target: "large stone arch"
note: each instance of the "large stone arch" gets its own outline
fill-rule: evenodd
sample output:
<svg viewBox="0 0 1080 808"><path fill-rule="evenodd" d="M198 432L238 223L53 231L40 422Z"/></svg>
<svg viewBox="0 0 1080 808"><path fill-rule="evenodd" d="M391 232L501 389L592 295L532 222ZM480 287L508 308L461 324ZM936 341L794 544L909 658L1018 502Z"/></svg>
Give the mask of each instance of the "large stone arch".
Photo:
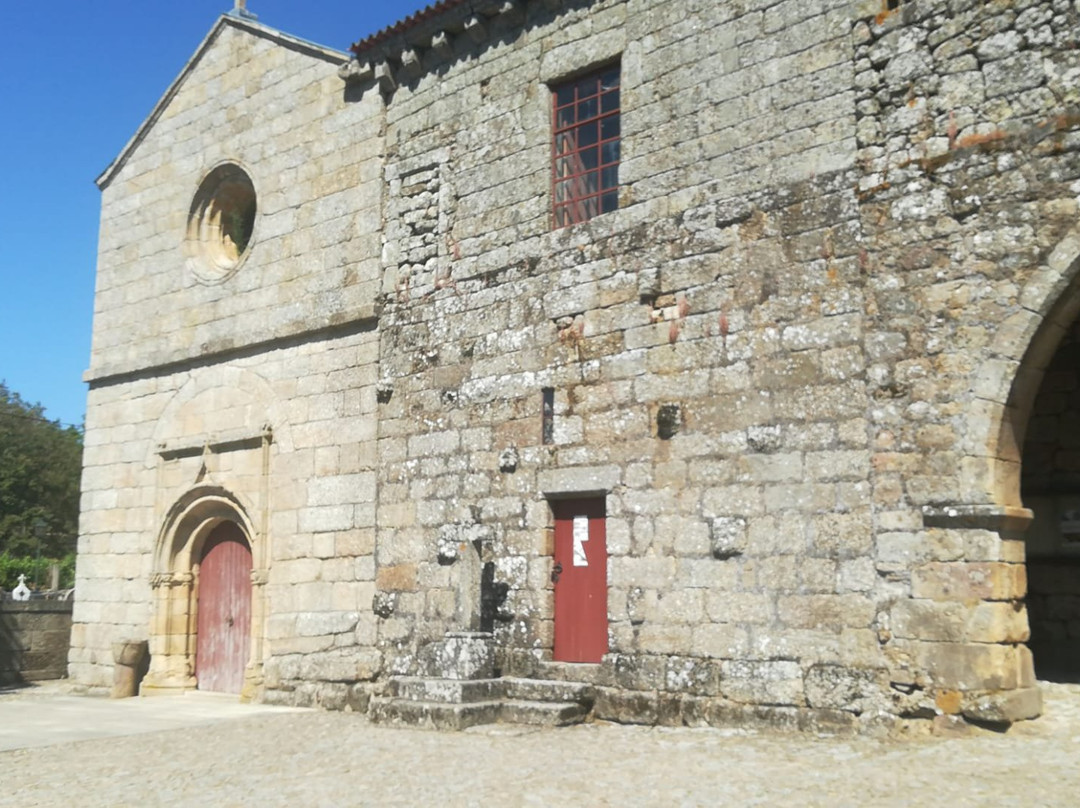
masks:
<svg viewBox="0 0 1080 808"><path fill-rule="evenodd" d="M972 377L972 395L958 448L961 459L957 500L946 504L923 507L923 521L932 539L964 550L960 556L913 566L911 600L902 607L937 615L923 633L919 654L934 688L938 708L979 720L1007 722L1038 716L1043 706L1036 682L1032 656L1026 644L1030 635L1025 599L1027 591L1024 535L1034 516L1022 501L1021 484L1024 438L1034 401L1049 362L1080 310L1080 224L1059 242L1042 266L1035 269L1018 292L1019 308L999 326L988 354Z"/></svg>
<svg viewBox="0 0 1080 808"><path fill-rule="evenodd" d="M155 546L151 582L154 599L149 642L151 665L141 689L145 695L183 691L196 687L195 662L198 592L198 567L204 543L213 530L223 522L234 522L240 529L252 550L252 604L251 649L242 696L250 699L260 683L266 609L264 588L269 560L266 547L251 517L252 505L221 486L200 484L184 492L169 509L162 523Z"/></svg>
<svg viewBox="0 0 1080 808"><path fill-rule="evenodd" d="M1044 265L1036 270L1023 286L1018 297L1021 308L1000 325L991 346L990 357L980 367L973 380L974 403L970 415L964 455L968 458L961 485L962 503L994 510L1022 509L1020 471L1024 439L1033 401L1048 365L1070 326L1080 313L1080 225L1076 225L1057 245Z"/></svg>

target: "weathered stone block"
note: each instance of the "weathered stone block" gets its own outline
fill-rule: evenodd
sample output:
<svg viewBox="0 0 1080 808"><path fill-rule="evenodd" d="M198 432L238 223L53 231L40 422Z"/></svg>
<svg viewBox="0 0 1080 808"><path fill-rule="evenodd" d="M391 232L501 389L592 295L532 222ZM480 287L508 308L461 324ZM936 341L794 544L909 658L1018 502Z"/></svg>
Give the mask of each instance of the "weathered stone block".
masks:
<svg viewBox="0 0 1080 808"><path fill-rule="evenodd" d="M719 694L720 666L716 663L694 657L685 657L671 656L666 662L665 690L677 693L688 693L702 695L714 695Z"/></svg>
<svg viewBox="0 0 1080 808"><path fill-rule="evenodd" d="M869 552L873 539L873 532L870 514L864 511L858 511L851 513L833 513L816 515L812 521L812 546L816 554L837 558L851 558L864 555Z"/></svg>
<svg viewBox="0 0 1080 808"><path fill-rule="evenodd" d="M601 687L597 689L596 701L593 710L597 719L633 724L656 724L658 720L659 701L657 692L630 692Z"/></svg>
<svg viewBox="0 0 1080 808"><path fill-rule="evenodd" d="M803 683L802 672L798 663L791 661L764 661L730 660L722 664L721 693L733 701L752 704L785 705L803 704Z"/></svg>
<svg viewBox="0 0 1080 808"><path fill-rule="evenodd" d="M954 600L962 602L971 602L979 600L998 601L1021 599L1026 591L1026 571L1023 565L991 562L930 563L914 569L912 573L912 593L914 597L938 600Z"/></svg>
<svg viewBox="0 0 1080 808"><path fill-rule="evenodd" d="M355 628L359 615L355 612L315 612L297 614L295 629L298 636L317 636L352 632Z"/></svg>
<svg viewBox="0 0 1080 808"><path fill-rule="evenodd" d="M956 602L944 601L901 599L894 604L890 613L890 625L892 633L898 638L929 640L947 642L963 642L967 637L966 624L972 613L971 607Z"/></svg>
<svg viewBox="0 0 1080 808"><path fill-rule="evenodd" d="M747 542L747 521L740 517L715 517L709 521L713 557L720 559L725 559L740 555L745 551Z"/></svg>
<svg viewBox="0 0 1080 808"><path fill-rule="evenodd" d="M415 564L399 564L397 565L378 568L376 575L376 588L382 591L417 591L417 568Z"/></svg>
<svg viewBox="0 0 1080 808"><path fill-rule="evenodd" d="M708 657L726 659L737 658L744 655L748 648L747 632L743 629L732 624L713 624L694 627L692 638L692 653Z"/></svg>
<svg viewBox="0 0 1080 808"><path fill-rule="evenodd" d="M782 623L795 628L812 628L836 631L846 628L864 628L870 625L875 616L875 603L870 599L859 594L836 595L783 595L777 599L777 610L778 618Z"/></svg>
<svg viewBox="0 0 1080 808"><path fill-rule="evenodd" d="M654 690L663 688L666 678L666 661L664 656L624 654L609 654L612 670L612 682L618 687L631 690Z"/></svg>
<svg viewBox="0 0 1080 808"><path fill-rule="evenodd" d="M1030 636L1026 609L1020 601L1010 602L989 602L981 603L974 608L966 623L966 639L971 642L1012 643L1026 642Z"/></svg>
<svg viewBox="0 0 1080 808"><path fill-rule="evenodd" d="M674 590L658 594L656 614L656 619L660 622L675 624L683 623L692 625L700 622L704 616L704 595L701 589L689 589Z"/></svg>
<svg viewBox="0 0 1080 808"><path fill-rule="evenodd" d="M490 634L474 632L451 632L441 640L430 643L421 649L420 662L425 675L456 680L479 679L490 679L494 674L494 647Z"/></svg>
<svg viewBox="0 0 1080 808"><path fill-rule="evenodd" d="M804 681L806 699L808 706L860 713L869 710L881 699L882 683L879 671L854 669L837 665L814 665L807 671Z"/></svg>
<svg viewBox="0 0 1080 808"><path fill-rule="evenodd" d="M1043 705L1042 695L1038 687L1026 687L1019 689L983 695L972 694L964 700L961 709L964 716L973 720L997 724L1006 724L1038 717L1042 713Z"/></svg>
<svg viewBox="0 0 1080 808"><path fill-rule="evenodd" d="M996 644L927 643L920 642L914 644L915 657L919 665L926 669L935 686L965 691L987 691L1010 690L1021 686L1021 658L1016 647Z"/></svg>
<svg viewBox="0 0 1080 808"><path fill-rule="evenodd" d="M692 653L693 649L692 638L692 627L684 624L680 625L661 623L646 623L639 628L637 636L637 647L640 652L652 654L671 654L686 655Z"/></svg>
<svg viewBox="0 0 1080 808"><path fill-rule="evenodd" d="M1010 57L987 63L983 68L987 97L1015 94L1037 86L1044 82L1046 77L1043 68L1043 60L1040 54L1032 52L1015 53Z"/></svg>

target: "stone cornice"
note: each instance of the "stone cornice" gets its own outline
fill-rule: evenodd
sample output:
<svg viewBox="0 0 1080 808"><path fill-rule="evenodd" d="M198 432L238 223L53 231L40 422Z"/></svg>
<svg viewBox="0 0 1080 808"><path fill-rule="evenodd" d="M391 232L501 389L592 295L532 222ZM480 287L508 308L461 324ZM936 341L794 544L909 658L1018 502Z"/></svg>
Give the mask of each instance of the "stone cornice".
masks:
<svg viewBox="0 0 1080 808"><path fill-rule="evenodd" d="M123 362L113 363L94 363L83 375L83 380L93 388L174 373L275 349L372 330L377 326L381 306L369 302L328 318L329 322L319 323L298 322L283 328L278 333L240 345L227 342L217 345L188 346L148 358L136 365Z"/></svg>
<svg viewBox="0 0 1080 808"><path fill-rule="evenodd" d="M339 68L338 74L346 83L367 85L377 83L383 92L392 92L399 83L421 75L432 66L450 61L459 50L478 47L494 38L494 34L526 24L528 16L545 13L553 15L575 0L445 0L433 4L403 20L352 45L353 58Z"/></svg>

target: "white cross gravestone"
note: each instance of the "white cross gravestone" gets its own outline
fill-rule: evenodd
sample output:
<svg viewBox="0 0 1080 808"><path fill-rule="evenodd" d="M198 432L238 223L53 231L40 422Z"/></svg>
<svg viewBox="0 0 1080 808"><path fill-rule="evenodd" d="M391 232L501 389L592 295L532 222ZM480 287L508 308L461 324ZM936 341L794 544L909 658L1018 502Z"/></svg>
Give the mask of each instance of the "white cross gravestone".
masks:
<svg viewBox="0 0 1080 808"><path fill-rule="evenodd" d="M30 591L25 584L25 575L21 573L18 577L19 584L12 592L12 599L16 601L28 601L30 598Z"/></svg>

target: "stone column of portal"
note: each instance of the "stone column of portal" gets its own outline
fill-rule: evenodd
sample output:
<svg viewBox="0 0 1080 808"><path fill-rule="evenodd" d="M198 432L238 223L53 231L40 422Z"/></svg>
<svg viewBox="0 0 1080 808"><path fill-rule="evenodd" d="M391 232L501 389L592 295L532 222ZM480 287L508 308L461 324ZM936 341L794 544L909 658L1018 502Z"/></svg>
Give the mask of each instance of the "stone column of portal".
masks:
<svg viewBox="0 0 1080 808"><path fill-rule="evenodd" d="M1021 508L963 505L924 509L924 523L935 544L957 549L951 559L922 562L911 569L911 600L897 602L893 610L892 631L909 646L915 667L925 672L937 712L993 723L1009 723L1038 716L1042 708L1041 695L1036 683L1031 653L1024 644L1030 635L1024 599L1027 590L1022 533L1032 519L1031 511Z"/></svg>
<svg viewBox="0 0 1080 808"><path fill-rule="evenodd" d="M154 594L154 610L149 641L150 667L139 692L144 695L168 694L196 687L193 664L193 646L194 629L192 603L195 576L189 573L161 573L153 575L151 582Z"/></svg>
<svg viewBox="0 0 1080 808"><path fill-rule="evenodd" d="M264 684L263 670L264 648L264 631L266 611L266 586L268 579L268 569L252 569L250 576L252 586L251 593L251 656L245 668L244 679L241 692L241 701L251 701L257 698Z"/></svg>

